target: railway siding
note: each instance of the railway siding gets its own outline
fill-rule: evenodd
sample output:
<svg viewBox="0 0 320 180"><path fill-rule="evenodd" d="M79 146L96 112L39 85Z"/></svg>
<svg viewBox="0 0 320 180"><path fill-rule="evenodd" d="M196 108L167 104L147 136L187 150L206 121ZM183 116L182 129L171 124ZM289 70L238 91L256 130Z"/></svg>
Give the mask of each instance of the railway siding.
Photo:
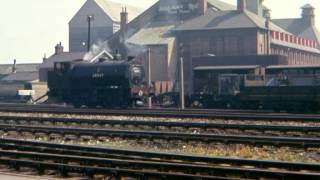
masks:
<svg viewBox="0 0 320 180"><path fill-rule="evenodd" d="M212 142L232 143L251 144L256 144L271 145L280 146L303 147L305 148L310 147L320 147L320 138L312 138L290 137L282 137L260 136L237 135L207 134L201 134L174 132L150 131L124 130L105 129L91 128L79 128L61 127L39 126L8 125L0 124L0 130L7 132L12 131L18 132L43 133L48 134L55 133L65 135L70 135L70 134L78 136L82 135L86 135L91 136L96 138L100 136L109 137L113 137L130 138L139 139L144 138L154 140L152 139L175 140L189 141Z"/></svg>
<svg viewBox="0 0 320 180"><path fill-rule="evenodd" d="M63 177L67 176L69 172L74 172L81 173L92 178L95 174L103 173L115 177L125 176L143 178L151 178L157 175L170 179L178 178L223 179L254 178L286 178L293 179L310 178L314 179L319 178L319 164L310 164L269 161L260 161L237 159L222 158L202 157L163 153L156 153L115 149L99 148L83 146L66 145L36 142L2 138L0 142L6 144L26 145L34 148L35 152L22 151L18 149L12 151L1 150L0 164L6 164L19 169L21 167L31 167L37 169L40 174L45 173L45 169L53 169L59 171ZM68 151L73 150L79 154L86 152L92 152L91 156L64 154L64 150ZM102 154L111 154L116 154L119 156L126 156L122 159L114 159L98 156ZM127 157L140 157L147 158L143 160L128 160ZM45 147L51 150L51 154L41 152ZM165 159L169 162L160 161ZM231 166L226 166L227 162ZM248 167L249 164L254 167ZM95 167L99 164L99 168Z"/></svg>

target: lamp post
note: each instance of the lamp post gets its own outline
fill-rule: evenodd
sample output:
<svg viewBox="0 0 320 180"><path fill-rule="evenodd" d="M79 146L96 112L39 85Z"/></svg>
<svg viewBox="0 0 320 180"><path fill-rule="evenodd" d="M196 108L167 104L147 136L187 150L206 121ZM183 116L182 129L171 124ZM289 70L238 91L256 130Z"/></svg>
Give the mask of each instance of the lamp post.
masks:
<svg viewBox="0 0 320 180"><path fill-rule="evenodd" d="M183 45L181 42L180 47L180 54L179 71L179 83L180 89L179 93L180 99L180 109L183 110L185 109L185 100L184 83L184 65L183 54L184 52Z"/></svg>
<svg viewBox="0 0 320 180"><path fill-rule="evenodd" d="M91 36L91 23L94 19L94 16L93 15L89 15L87 16L88 28L88 35L87 39L88 37L87 42L87 50L89 53L90 49L91 39L90 40Z"/></svg>

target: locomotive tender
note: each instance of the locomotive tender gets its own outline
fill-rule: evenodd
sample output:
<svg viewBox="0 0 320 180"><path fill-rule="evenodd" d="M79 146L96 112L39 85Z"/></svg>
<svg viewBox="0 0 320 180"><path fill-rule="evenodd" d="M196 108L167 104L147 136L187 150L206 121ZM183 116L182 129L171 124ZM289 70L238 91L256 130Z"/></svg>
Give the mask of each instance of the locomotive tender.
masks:
<svg viewBox="0 0 320 180"><path fill-rule="evenodd" d="M48 94L50 99L55 99L60 102L71 104L75 107L80 107L84 105L90 107L102 106L105 107L128 107L134 104L138 101L142 101L147 97L153 94L152 88L148 86L144 79L145 79L145 73L142 65L134 61L133 57L126 60L118 60L117 55L113 60L100 58L97 62L90 62L81 60L70 62L56 62L54 65L54 70L48 73L48 84L49 92Z"/></svg>

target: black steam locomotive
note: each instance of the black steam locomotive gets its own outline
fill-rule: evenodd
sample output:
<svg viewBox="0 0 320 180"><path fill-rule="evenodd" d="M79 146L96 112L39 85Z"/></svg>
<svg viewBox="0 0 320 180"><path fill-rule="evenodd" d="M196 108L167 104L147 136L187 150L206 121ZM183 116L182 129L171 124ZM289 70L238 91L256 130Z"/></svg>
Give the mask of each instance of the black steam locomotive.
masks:
<svg viewBox="0 0 320 180"><path fill-rule="evenodd" d="M56 101L63 102L74 105L75 107L79 107L83 106L92 107L100 106L105 107L128 107L135 104L139 101L143 102L145 98L153 94L152 88L150 88L144 80L145 76L144 68L132 58L128 58L128 60L121 60L118 58L111 59L101 58L96 62L90 62L81 60L70 62L56 62L54 65L54 70L48 73L48 82L49 94L48 92L49 99L55 99Z"/></svg>

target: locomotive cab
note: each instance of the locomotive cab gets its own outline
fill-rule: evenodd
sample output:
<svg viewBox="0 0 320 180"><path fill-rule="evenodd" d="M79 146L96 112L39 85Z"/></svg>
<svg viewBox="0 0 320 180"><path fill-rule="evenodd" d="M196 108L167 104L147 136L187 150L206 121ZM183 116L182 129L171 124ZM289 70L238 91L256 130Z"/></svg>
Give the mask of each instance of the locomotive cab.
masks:
<svg viewBox="0 0 320 180"><path fill-rule="evenodd" d="M130 75L131 83L135 84L135 85L139 84L143 81L145 77L145 73L143 67L140 65L134 65L130 67Z"/></svg>

